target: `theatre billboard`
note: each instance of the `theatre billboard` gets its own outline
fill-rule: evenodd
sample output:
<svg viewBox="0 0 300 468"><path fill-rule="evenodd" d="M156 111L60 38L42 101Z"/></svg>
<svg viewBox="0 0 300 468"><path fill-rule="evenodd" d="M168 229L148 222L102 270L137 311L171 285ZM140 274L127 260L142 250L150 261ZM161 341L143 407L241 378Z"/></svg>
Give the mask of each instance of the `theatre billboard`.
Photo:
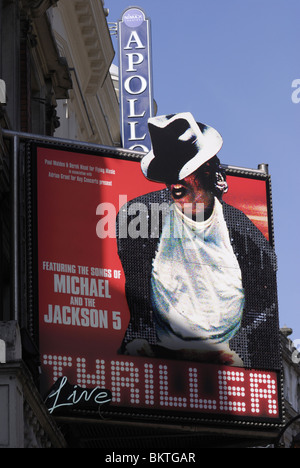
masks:
<svg viewBox="0 0 300 468"><path fill-rule="evenodd" d="M244 248L244 273L250 286L248 307L239 330L232 339L231 346L237 359L230 357L215 361L210 353L201 357L192 354L161 352L156 344L151 314L141 285L149 280L147 258L150 249L148 239L156 237L158 220L166 207L159 204L157 196L167 187L145 179L141 171L138 153L109 148L83 148L75 145L41 144L37 142L30 145L28 160L31 174L28 183L29 202L33 210L32 239L32 269L34 312L38 327L42 371L41 386L51 412L68 410L80 400L82 395L107 415L118 414L165 421L209 421L227 424L233 421L247 424L277 426L281 420L281 367L278 332L278 317L276 293L276 263L273 247L270 178L265 172L226 168L229 189L223 201L244 213L246 228L241 225L241 217L236 217L236 227L230 234L236 244ZM142 329L138 332L131 320L131 304L128 293L134 294L134 300L144 312ZM143 201L148 193L155 194L156 216L150 215ZM123 242L134 247L130 267L125 258L130 252ZM246 236L249 221L255 226L255 237ZM131 342L124 345L124 336L131 336ZM133 206L127 202L137 200Z"/></svg>

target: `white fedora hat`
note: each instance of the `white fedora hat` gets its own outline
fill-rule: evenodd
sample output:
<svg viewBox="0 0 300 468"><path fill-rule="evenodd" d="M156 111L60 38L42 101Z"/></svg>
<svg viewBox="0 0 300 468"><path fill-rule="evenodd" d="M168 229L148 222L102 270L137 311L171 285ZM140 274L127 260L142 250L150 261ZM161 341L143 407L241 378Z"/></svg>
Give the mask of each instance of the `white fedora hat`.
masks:
<svg viewBox="0 0 300 468"><path fill-rule="evenodd" d="M170 183L174 183L185 178L218 153L222 147L223 141L221 135L212 127L201 123L197 123L191 113L187 112L173 115L158 116L148 119L148 126L152 144L152 150L141 160L141 168L143 173L148 179L159 182Z"/></svg>

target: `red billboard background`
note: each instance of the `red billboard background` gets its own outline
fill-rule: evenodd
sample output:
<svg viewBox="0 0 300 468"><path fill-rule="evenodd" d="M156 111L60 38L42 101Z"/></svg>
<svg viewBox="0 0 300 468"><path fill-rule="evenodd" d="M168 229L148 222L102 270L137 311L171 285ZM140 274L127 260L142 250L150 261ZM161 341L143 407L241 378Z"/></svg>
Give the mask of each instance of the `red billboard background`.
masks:
<svg viewBox="0 0 300 468"><path fill-rule="evenodd" d="M110 389L113 397L110 407L122 407L130 410L192 413L242 417L273 419L279 419L278 376L277 372L175 361L118 355L118 351L130 317L125 295L125 278L117 252L115 233L115 221L118 211L125 202L145 193L160 189L163 185L146 180L141 172L140 164L132 160L69 151L41 146L37 148L37 209L39 332L40 350L42 361L42 386L45 394L61 376L66 376L69 381L82 387L100 387ZM244 211L268 239L269 233L266 180L228 175L229 189L223 200Z"/></svg>

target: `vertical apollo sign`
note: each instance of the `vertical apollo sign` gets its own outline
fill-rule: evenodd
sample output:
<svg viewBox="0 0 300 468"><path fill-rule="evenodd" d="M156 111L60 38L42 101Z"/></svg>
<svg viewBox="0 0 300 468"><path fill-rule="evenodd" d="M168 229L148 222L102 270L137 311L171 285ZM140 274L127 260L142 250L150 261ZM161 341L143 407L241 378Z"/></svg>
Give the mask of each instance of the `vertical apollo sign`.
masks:
<svg viewBox="0 0 300 468"><path fill-rule="evenodd" d="M150 20L146 18L145 13L138 7L130 7L124 11L119 22L119 53L120 75L120 114L122 147L138 151L148 152L151 147L150 138L148 132L147 121L153 114L152 75L151 69L150 32Z"/></svg>

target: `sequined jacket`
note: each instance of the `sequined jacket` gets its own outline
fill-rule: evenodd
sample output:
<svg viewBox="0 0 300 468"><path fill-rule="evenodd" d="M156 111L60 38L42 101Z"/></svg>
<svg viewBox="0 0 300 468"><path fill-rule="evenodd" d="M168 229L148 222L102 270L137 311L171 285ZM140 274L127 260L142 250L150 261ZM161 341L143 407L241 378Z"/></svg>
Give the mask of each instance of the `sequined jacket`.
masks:
<svg viewBox="0 0 300 468"><path fill-rule="evenodd" d="M245 294L245 305L240 329L230 343L231 348L239 354L247 367L266 368L280 368L278 325L277 286L276 278L277 264L274 250L260 231L244 213L222 201L224 217L229 231L231 243L241 269L243 286ZM130 320L119 352L124 352L126 344L136 338L142 338L146 340L152 345L156 345L155 325L151 309L150 296L150 282L153 260L157 249L164 216L172 201L170 193L168 189L148 193L128 202L118 213L116 227L118 252L126 278L125 290L130 314ZM133 238L130 234L130 223L136 221L137 215L139 209L139 219L144 221L140 227L140 236ZM162 208L159 223L156 218L158 205ZM152 215L155 206L156 214ZM137 225L133 232L137 233Z"/></svg>

